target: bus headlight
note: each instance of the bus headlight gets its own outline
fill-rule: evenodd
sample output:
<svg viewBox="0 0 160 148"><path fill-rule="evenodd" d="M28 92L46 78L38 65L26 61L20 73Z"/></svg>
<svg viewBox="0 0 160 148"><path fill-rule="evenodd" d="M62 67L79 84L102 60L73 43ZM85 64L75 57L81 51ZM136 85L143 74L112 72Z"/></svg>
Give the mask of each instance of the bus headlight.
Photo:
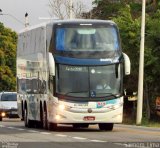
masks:
<svg viewBox="0 0 160 148"><path fill-rule="evenodd" d="M71 107L63 104L59 104L57 107L59 111L62 111L71 109Z"/></svg>
<svg viewBox="0 0 160 148"><path fill-rule="evenodd" d="M64 104L60 104L58 107L58 108L60 111L64 111L65 109L65 105Z"/></svg>
<svg viewBox="0 0 160 148"><path fill-rule="evenodd" d="M4 113L3 111L1 114L2 117L5 117L6 115L5 111Z"/></svg>
<svg viewBox="0 0 160 148"><path fill-rule="evenodd" d="M56 115L55 118L56 120L60 120L61 116L60 118L60 115Z"/></svg>

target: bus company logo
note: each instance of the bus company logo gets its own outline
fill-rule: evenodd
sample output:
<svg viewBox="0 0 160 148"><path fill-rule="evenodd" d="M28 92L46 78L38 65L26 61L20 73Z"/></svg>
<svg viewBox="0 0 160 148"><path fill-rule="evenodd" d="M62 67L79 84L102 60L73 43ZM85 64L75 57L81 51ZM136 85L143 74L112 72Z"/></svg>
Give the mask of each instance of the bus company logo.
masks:
<svg viewBox="0 0 160 148"><path fill-rule="evenodd" d="M97 102L97 108L101 108L105 106L107 103L105 102Z"/></svg>

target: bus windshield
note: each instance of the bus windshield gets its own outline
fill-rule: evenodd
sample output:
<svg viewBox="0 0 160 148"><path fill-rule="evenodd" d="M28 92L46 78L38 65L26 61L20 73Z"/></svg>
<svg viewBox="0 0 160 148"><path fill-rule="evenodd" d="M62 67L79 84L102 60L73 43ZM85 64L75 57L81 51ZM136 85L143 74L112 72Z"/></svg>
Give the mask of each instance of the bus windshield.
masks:
<svg viewBox="0 0 160 148"><path fill-rule="evenodd" d="M55 47L57 51L100 51L115 51L119 49L119 42L117 30L114 26L73 26L65 27L61 26L56 28L56 34Z"/></svg>
<svg viewBox="0 0 160 148"><path fill-rule="evenodd" d="M119 63L118 68L116 65L100 66L77 66L59 65L58 68L58 75L56 80L57 82L57 88L56 90L58 94L61 94L67 96L77 97L81 97L90 98L90 97L94 98L99 97L103 97L114 96L121 93L121 80L120 82L122 75L120 69L120 65L121 66Z"/></svg>
<svg viewBox="0 0 160 148"><path fill-rule="evenodd" d="M2 101L17 101L17 94L15 93L4 93L3 95L2 93L1 100Z"/></svg>

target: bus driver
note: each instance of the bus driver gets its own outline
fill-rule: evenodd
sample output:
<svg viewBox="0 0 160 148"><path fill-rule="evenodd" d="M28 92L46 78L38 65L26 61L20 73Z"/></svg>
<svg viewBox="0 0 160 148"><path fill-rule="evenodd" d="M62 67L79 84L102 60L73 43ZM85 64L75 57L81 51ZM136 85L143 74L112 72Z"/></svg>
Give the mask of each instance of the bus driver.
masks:
<svg viewBox="0 0 160 148"><path fill-rule="evenodd" d="M109 87L109 82L105 79L101 79L100 82L96 87L97 90L107 89L111 89L110 85Z"/></svg>

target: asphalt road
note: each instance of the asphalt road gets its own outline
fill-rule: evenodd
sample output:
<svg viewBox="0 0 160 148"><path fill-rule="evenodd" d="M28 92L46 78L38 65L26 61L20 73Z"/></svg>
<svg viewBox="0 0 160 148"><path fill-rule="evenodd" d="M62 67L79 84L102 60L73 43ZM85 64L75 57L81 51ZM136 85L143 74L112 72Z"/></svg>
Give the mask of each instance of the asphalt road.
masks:
<svg viewBox="0 0 160 148"><path fill-rule="evenodd" d="M99 130L97 125L90 125L89 128L77 129L73 129L72 126L61 125L57 131L49 131L41 129L35 128L25 128L23 122L19 119L4 119L0 124L0 147L5 148L61 148L123 148L127 147L132 148L130 147L147 148L160 148L160 128L150 128L138 126L122 125L123 124L115 125L113 131L109 132Z"/></svg>

